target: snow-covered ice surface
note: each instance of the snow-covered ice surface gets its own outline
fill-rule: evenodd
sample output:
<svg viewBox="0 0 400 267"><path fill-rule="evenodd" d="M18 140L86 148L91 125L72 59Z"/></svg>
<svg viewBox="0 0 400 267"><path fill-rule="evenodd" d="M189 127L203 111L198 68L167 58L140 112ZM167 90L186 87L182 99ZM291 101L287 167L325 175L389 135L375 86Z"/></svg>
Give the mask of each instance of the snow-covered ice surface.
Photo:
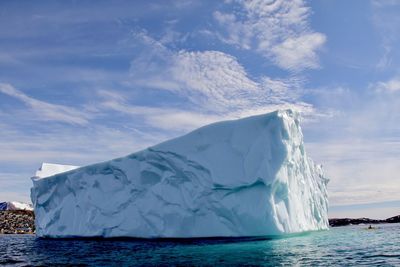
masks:
<svg viewBox="0 0 400 267"><path fill-rule="evenodd" d="M69 165L65 165L49 163L42 163L41 167L36 171L35 178L43 178L51 176L68 171L79 168L78 166Z"/></svg>
<svg viewBox="0 0 400 267"><path fill-rule="evenodd" d="M327 188L328 179L324 175L320 166L316 165L306 156L298 115L290 110L286 110L237 120L220 122L200 128L190 133L121 158L80 168L45 178L32 180L34 184L31 194L36 216L36 234L41 237L71 237L75 236L90 237L143 237L148 238L171 237L228 237L276 235L328 228L327 211L328 207Z"/></svg>

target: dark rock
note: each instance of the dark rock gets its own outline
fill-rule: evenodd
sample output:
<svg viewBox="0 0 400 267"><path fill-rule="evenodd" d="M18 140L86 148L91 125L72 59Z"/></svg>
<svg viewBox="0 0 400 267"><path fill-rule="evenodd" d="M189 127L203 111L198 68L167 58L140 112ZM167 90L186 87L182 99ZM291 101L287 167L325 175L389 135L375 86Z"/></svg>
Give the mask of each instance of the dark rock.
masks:
<svg viewBox="0 0 400 267"><path fill-rule="evenodd" d="M18 210L8 210L6 211L0 211L0 234L31 234L35 232L35 227L34 223L35 219L34 211Z"/></svg>
<svg viewBox="0 0 400 267"><path fill-rule="evenodd" d="M400 215L396 216L386 219L386 222L391 223L399 223L400 221Z"/></svg>
<svg viewBox="0 0 400 267"><path fill-rule="evenodd" d="M351 225L368 224L372 224L391 223L399 223L400 221L400 215L383 220L379 220L367 218L354 218L356 219L350 218L335 218L329 219L329 225L332 227L342 226Z"/></svg>

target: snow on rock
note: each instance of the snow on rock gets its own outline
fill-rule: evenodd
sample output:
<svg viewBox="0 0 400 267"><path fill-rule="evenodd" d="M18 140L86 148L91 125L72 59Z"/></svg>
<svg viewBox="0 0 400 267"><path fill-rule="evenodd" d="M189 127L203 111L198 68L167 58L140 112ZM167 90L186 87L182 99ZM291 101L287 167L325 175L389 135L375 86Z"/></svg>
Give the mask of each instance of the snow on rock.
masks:
<svg viewBox="0 0 400 267"><path fill-rule="evenodd" d="M79 168L79 166L65 165L49 163L42 163L41 167L36 171L35 178L43 178L51 176L68 171Z"/></svg>
<svg viewBox="0 0 400 267"><path fill-rule="evenodd" d="M31 195L35 210L37 235L41 237L67 237L80 236L161 238L166 237L228 237L276 235L328 228L327 210L328 204L326 187L328 182L320 166L316 165L306 155L297 113L287 110L237 120L220 122L200 128L186 135L165 142L127 156L77 169L42 179L34 179Z"/></svg>
<svg viewBox="0 0 400 267"><path fill-rule="evenodd" d="M30 204L14 201L10 201L12 202L0 202L0 211L11 210L28 210L32 211L33 209L32 205Z"/></svg>

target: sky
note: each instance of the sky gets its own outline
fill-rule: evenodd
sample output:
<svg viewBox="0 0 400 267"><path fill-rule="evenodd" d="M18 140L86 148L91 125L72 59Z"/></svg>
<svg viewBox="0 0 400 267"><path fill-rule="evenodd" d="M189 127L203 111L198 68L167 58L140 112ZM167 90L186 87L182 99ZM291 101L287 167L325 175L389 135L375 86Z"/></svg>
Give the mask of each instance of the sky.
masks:
<svg viewBox="0 0 400 267"><path fill-rule="evenodd" d="M353 214L379 218L399 215L400 205L400 49L400 0L316 0L312 1L298 0L196 1L184 0L146 1L20 1L2 0L0 4L0 200L29 202L30 178L43 161L81 166L129 154L212 122L260 114L279 109L291 108L301 113L306 152L315 162L322 164L330 181L328 187L331 217Z"/></svg>

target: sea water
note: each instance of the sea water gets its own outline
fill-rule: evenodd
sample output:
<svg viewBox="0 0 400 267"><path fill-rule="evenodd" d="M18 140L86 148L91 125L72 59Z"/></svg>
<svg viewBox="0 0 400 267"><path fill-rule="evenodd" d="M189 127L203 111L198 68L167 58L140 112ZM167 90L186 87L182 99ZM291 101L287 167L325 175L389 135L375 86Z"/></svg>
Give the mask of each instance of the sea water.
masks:
<svg viewBox="0 0 400 267"><path fill-rule="evenodd" d="M400 224L386 224L376 225L376 229L368 230L366 225L338 227L326 231L314 232L275 238L207 239L168 240L108 239L70 239L66 240L48 239L39 239L32 235L0 235L0 265L33 266L60 266L64 265L99 266L164 266L169 265L192 266L240 265L269 266L293 265L308 266L354 266L367 265L400 266Z"/></svg>

